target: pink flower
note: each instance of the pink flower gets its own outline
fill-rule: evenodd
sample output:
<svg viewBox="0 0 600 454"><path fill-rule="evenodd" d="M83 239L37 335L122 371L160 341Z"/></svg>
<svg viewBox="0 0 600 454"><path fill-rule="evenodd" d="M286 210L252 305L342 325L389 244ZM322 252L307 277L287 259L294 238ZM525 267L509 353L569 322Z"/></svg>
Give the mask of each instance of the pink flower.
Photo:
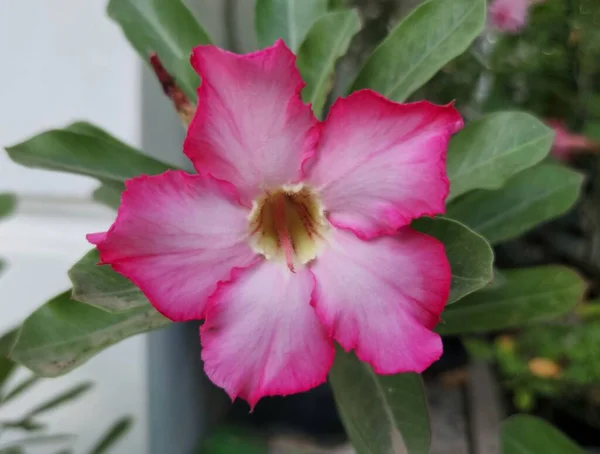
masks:
<svg viewBox="0 0 600 454"><path fill-rule="evenodd" d="M546 124L554 130L555 136L551 151L551 155L558 160L563 161L568 161L573 155L588 152L599 151L599 145L595 142L583 135L574 134L570 131L567 128L563 122L559 120L547 120Z"/></svg>
<svg viewBox="0 0 600 454"><path fill-rule="evenodd" d="M489 8L489 20L493 27L502 32L513 34L520 32L525 26L528 20L528 12L531 4L530 0L494 0Z"/></svg>
<svg viewBox="0 0 600 454"><path fill-rule="evenodd" d="M441 356L442 342L434 330L449 294L451 274L442 243L407 226L415 218L443 213L449 185L444 166L449 137L464 125L453 106L438 106L425 102L399 105L367 89L336 101L324 123L320 123L299 97L303 84L295 65L295 57L281 40L272 47L246 55L236 55L209 45L195 48L191 62L203 80L198 92L198 107L183 148L198 172L197 176L174 170L157 176L143 176L127 181L117 219L107 233L88 235L89 241L97 245L103 265L108 264L135 283L162 314L174 321L205 320L201 329L202 355L208 376L234 399L241 396L253 406L264 395L283 395L307 390L324 382L334 359L334 340L371 365L378 374L422 371Z"/></svg>

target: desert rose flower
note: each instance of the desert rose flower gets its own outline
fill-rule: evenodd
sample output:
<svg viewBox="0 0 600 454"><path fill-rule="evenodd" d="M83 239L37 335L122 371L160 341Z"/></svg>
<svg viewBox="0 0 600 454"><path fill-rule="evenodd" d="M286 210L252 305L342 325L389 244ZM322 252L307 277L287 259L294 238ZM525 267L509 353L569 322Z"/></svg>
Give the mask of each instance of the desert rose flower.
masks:
<svg viewBox="0 0 600 454"><path fill-rule="evenodd" d="M268 49L240 56L212 46L196 47L191 62L203 80L198 90L198 105L183 148L199 174L171 171L155 176L143 176L127 181L117 217L108 232L88 235L89 241L97 245L101 260L139 286L157 310L173 321L205 320L201 330L202 356L207 375L233 398L242 397L253 407L262 396L303 392L324 382L334 359L334 340L370 364L377 373L421 372L440 357L443 343L434 330L448 297L451 275L443 244L408 227L412 219L443 213L449 186L444 165L449 137L464 125L453 106L438 106L425 102L398 105L367 89L336 101L325 122L320 123L299 96L304 85L295 65L295 57L281 40Z"/></svg>
<svg viewBox="0 0 600 454"><path fill-rule="evenodd" d="M599 144L583 135L575 134L568 130L565 124L559 120L549 120L545 122L554 130L555 135L551 151L551 155L558 160L563 161L568 161L573 155L584 153L594 152L599 150Z"/></svg>
<svg viewBox="0 0 600 454"><path fill-rule="evenodd" d="M545 0L493 0L489 7L489 18L490 22L494 28L502 32L512 34L520 32L526 25L528 21L529 9L534 3L541 3Z"/></svg>

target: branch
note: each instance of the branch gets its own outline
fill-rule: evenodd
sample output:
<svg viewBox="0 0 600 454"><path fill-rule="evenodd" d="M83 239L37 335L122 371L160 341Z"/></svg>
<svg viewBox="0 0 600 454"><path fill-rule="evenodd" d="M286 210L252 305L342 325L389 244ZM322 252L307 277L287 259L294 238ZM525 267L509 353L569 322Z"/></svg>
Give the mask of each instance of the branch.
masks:
<svg viewBox="0 0 600 454"><path fill-rule="evenodd" d="M161 85L164 92L171 100L177 113L186 127L189 125L195 112L195 107L189 100L183 92L177 85L173 77L165 69L156 53L152 53L150 56L150 63L154 71L157 78Z"/></svg>

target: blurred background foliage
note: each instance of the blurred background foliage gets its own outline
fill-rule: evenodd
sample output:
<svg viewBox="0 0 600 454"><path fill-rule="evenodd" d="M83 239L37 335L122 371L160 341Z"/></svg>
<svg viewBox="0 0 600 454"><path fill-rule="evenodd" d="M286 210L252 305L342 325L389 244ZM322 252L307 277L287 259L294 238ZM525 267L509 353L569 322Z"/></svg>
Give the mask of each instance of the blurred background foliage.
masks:
<svg viewBox="0 0 600 454"><path fill-rule="evenodd" d="M489 361L496 365L501 381L516 410L533 412L555 421L561 421L565 413L600 430L600 279L600 156L596 153L576 153L574 149L567 157L561 157L563 163L586 175L586 183L577 204L566 215L547 223L520 237L495 246L496 263L499 268L525 267L543 264L557 263L571 266L584 276L590 285L587 297L562 319L507 333L467 339L465 343L472 356ZM583 135L591 142L600 141L600 3L596 0L548 0L531 7L529 24L521 33L513 35L488 30L471 46L470 50L450 64L419 92L417 97L425 97L440 102L455 100L464 114L472 119L492 111L517 108L532 112L546 121L554 120L575 134Z"/></svg>

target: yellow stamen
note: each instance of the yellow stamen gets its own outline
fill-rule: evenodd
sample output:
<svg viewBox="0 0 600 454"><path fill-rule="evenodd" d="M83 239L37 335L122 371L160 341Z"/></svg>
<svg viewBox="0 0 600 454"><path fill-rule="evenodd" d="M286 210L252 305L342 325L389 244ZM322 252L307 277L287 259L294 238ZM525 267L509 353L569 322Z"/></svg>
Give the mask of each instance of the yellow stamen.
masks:
<svg viewBox="0 0 600 454"><path fill-rule="evenodd" d="M254 207L249 217L249 228L251 235L251 244L256 251L262 254L268 259L280 260L286 263L292 273L297 265L305 264L316 257L328 229L328 225L321 205L316 194L308 188L302 185L295 186L284 186L275 190L268 191L254 202Z"/></svg>

